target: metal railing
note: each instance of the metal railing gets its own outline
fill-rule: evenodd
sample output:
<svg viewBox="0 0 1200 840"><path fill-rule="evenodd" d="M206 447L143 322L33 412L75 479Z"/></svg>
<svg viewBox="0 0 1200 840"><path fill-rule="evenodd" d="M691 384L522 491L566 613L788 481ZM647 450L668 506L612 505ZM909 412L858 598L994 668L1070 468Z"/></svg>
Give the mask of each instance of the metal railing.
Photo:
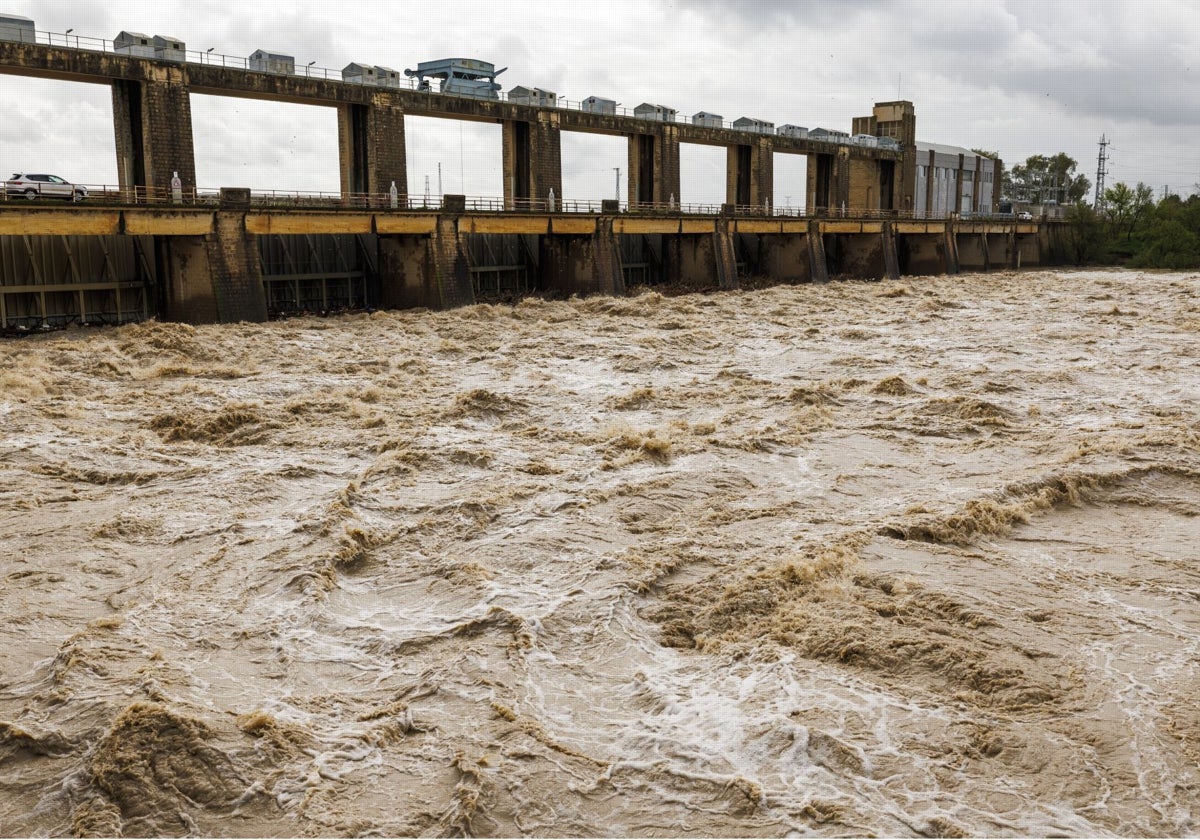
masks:
<svg viewBox="0 0 1200 840"><path fill-rule="evenodd" d="M250 189L249 207L268 209L326 210L358 210L412 212L443 212L449 199L453 202L450 212L567 214L592 215L612 213L613 201L593 199L514 199L492 196L351 192ZM844 207L727 204L723 203L637 202L615 201L616 213L651 216L731 216L790 219L844 219L1020 222L1014 213L944 213ZM177 189L139 186L131 187L103 184L71 184L72 189L83 187L88 195L79 203L72 196L26 195L23 187L0 189L0 203L12 206L63 207L74 205L217 207L234 203L228 197L223 201L221 189L184 187ZM1045 221L1051 217L1039 216L1031 221Z"/></svg>
<svg viewBox="0 0 1200 840"><path fill-rule="evenodd" d="M117 48L113 40L73 34L35 30L32 43L78 50L219 67L256 73L330 81L358 86L378 87L383 90L403 90L427 92L431 96L506 101L522 105L531 105L524 97L510 99L506 91L498 91L495 96L475 96L468 92L435 90L420 87L416 78L407 77L371 83L344 78L342 70L318 66L315 61L302 65L292 64L287 72L256 66L251 58L220 53L211 48L204 50L162 50L163 55L156 55L154 47L148 45ZM553 105L538 103L532 107L549 108L639 119L645 121L718 128L776 137L790 137L752 127L737 127L732 120L720 120L719 125L710 119L699 123L673 109L669 115L635 113L637 108L629 108L616 104L610 109L591 106L585 100L573 100L566 97L557 97ZM857 145L850 136L840 136L835 139L809 136L803 139L833 147L841 145ZM10 37L5 40L20 40Z"/></svg>

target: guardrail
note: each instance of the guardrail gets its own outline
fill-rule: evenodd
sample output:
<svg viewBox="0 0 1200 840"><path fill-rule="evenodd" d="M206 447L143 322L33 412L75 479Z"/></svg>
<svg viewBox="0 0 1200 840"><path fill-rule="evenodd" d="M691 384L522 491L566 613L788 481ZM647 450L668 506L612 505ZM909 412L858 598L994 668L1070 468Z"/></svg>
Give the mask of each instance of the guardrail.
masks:
<svg viewBox="0 0 1200 840"><path fill-rule="evenodd" d="M117 48L112 40L65 33L35 30L32 43L78 50L136 57L152 60L180 61L173 54L182 53L182 62L241 70L247 72L323 80L358 86L368 83L344 79L342 70L316 66L316 60L302 66L295 66L287 73L254 67L250 58L219 53L213 48L202 50L166 50L171 56L158 57L137 52L137 48ZM589 107L585 100L575 100L558 96L554 105L536 103L536 107L627 117L646 121L720 128L768 136L789 137L773 132L763 132L755 128L734 126L734 121L721 119L719 125L710 119L699 123L673 109L669 119L655 114L637 114L635 109L615 105L611 111ZM461 98L506 101L522 105L532 105L523 98L512 100L505 91L499 91L496 96L481 97L462 92L435 91L426 88L428 95ZM368 85L385 90L394 89L416 91L420 89L416 78L406 77L387 84L378 82ZM860 146L849 136L830 140L819 137L798 138L835 147L841 145ZM861 146L896 151L888 147ZM9 37L3 40L21 40ZM153 48L141 47L145 51Z"/></svg>
<svg viewBox="0 0 1200 840"><path fill-rule="evenodd" d="M449 198L453 202L454 212L515 213L551 213L593 215L612 213L613 201L590 199L508 199L503 197L421 194L278 190L249 190L249 206L256 208L336 211L355 210L410 212L442 212ZM938 214L927 212L856 208L718 204L714 203L640 202L617 201L616 213L650 215L737 216L790 219L860 219L935 221L1021 221L1014 213L978 213ZM81 204L106 206L207 207L216 208L222 205L222 190L215 188L189 188L125 187L100 184L71 184L71 188L85 188L88 194ZM11 206L66 207L76 204L72 196L27 195L23 192L0 190L0 203ZM1046 221L1052 217L1040 215L1032 221Z"/></svg>

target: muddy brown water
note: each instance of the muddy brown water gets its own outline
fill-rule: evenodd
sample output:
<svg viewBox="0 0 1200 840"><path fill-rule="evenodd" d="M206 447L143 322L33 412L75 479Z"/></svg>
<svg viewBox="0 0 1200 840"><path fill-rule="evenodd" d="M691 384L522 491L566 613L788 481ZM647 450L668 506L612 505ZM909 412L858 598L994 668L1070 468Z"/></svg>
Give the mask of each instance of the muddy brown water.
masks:
<svg viewBox="0 0 1200 840"><path fill-rule="evenodd" d="M1200 454L1200 274L1107 271L968 275L662 298L658 294L198 328L157 323L0 343L0 835L527 835L736 836L1193 835L1200 831Z"/></svg>

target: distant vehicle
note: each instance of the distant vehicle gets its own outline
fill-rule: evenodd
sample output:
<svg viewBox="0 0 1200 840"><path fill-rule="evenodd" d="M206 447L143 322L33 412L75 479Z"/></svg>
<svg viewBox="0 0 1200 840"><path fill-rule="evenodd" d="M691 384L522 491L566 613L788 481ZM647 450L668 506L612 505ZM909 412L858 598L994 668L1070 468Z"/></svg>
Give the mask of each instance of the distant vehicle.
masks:
<svg viewBox="0 0 1200 840"><path fill-rule="evenodd" d="M4 184L5 194L9 197L24 197L30 200L46 197L62 198L69 201L81 201L87 198L89 192L85 186L71 183L56 175L15 173Z"/></svg>
<svg viewBox="0 0 1200 840"><path fill-rule="evenodd" d="M1033 221L1033 216L1030 212L1026 211L1021 211L1017 216L1018 219L1024 221Z"/></svg>

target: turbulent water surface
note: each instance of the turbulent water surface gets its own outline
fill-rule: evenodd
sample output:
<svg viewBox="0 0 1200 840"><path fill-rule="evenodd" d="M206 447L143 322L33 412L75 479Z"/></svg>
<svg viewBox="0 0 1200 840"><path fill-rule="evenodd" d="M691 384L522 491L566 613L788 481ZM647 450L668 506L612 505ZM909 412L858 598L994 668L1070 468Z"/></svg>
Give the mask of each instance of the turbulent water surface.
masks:
<svg viewBox="0 0 1200 840"><path fill-rule="evenodd" d="M840 283L666 298L659 294L199 328L152 323L105 331L77 331L0 344L0 833L7 835L964 835L1185 835L1200 832L1200 426L1200 275L1123 272L1041 272Z"/></svg>

